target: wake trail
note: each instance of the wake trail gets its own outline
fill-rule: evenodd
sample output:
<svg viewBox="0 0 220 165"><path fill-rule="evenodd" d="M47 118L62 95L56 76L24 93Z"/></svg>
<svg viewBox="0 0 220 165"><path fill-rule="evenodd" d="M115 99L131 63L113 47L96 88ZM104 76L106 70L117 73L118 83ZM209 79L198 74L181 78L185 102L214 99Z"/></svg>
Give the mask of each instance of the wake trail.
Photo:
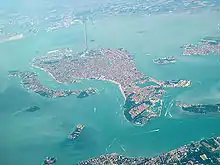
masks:
<svg viewBox="0 0 220 165"><path fill-rule="evenodd" d="M155 130L152 130L144 132L132 134L133 136L138 135L146 134L155 132L159 132L161 130L157 129L153 129Z"/></svg>

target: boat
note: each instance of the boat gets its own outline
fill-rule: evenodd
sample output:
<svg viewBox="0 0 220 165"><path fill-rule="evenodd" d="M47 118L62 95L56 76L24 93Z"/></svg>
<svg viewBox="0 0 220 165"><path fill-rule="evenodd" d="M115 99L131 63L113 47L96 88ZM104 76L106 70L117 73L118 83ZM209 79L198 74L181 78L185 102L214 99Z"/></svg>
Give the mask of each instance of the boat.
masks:
<svg viewBox="0 0 220 165"><path fill-rule="evenodd" d="M53 157L46 157L43 162L42 165L48 165L55 164L57 160L57 158Z"/></svg>
<svg viewBox="0 0 220 165"><path fill-rule="evenodd" d="M79 124L78 124L76 128L73 132L69 134L68 138L72 140L74 140L78 137L80 136L82 130L84 129L85 125Z"/></svg>

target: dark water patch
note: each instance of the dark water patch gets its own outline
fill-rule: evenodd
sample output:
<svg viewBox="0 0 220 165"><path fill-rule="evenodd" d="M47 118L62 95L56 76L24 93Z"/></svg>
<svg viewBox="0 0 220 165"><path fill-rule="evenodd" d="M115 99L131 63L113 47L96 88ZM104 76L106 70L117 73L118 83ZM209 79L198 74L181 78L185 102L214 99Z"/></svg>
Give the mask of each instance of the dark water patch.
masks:
<svg viewBox="0 0 220 165"><path fill-rule="evenodd" d="M129 95L126 99L124 106L124 115L127 120L133 123L134 122L142 122L142 117L143 119L142 114L146 111L144 111L136 116L137 117L132 118L131 114L129 113L132 108L137 107L144 103L150 106L153 104L149 101L143 101L136 104L134 100L133 102L131 97L135 94L133 93ZM157 108L157 104L155 107Z"/></svg>
<svg viewBox="0 0 220 165"><path fill-rule="evenodd" d="M220 37L204 37L203 40L209 41L210 44L215 44L220 43Z"/></svg>
<svg viewBox="0 0 220 165"><path fill-rule="evenodd" d="M25 108L21 110L19 110L12 114L15 115L13 116L20 114L20 113L29 112L35 112L41 109L39 108L41 107L35 106L30 106L32 107Z"/></svg>
<svg viewBox="0 0 220 165"><path fill-rule="evenodd" d="M41 107L35 106L37 107L33 106L30 107L30 105L38 105L38 102L41 101L45 102L46 101L39 96L34 97L35 94L31 93L28 92L20 87L16 87L10 86L2 93L0 93L0 100L1 98L0 105L0 113L2 113L6 114L11 113L16 110L18 111L19 109L27 112L40 110L38 109ZM29 107L25 111L24 107Z"/></svg>
<svg viewBox="0 0 220 165"><path fill-rule="evenodd" d="M77 97L78 98L82 98L90 96L89 95L86 91L82 91Z"/></svg>
<svg viewBox="0 0 220 165"><path fill-rule="evenodd" d="M146 82L142 84L138 83L137 82L137 86L140 86L138 87L144 88L148 86L155 86L159 85L153 82Z"/></svg>
<svg viewBox="0 0 220 165"><path fill-rule="evenodd" d="M24 110L27 112L34 112L40 110L40 107L36 106L31 106L33 107L30 107Z"/></svg>
<svg viewBox="0 0 220 165"><path fill-rule="evenodd" d="M51 61L44 61L43 64L55 64L61 62L58 60L53 60L55 61L49 60Z"/></svg>
<svg viewBox="0 0 220 165"><path fill-rule="evenodd" d="M135 94L133 93L129 95L126 99L124 106L124 114L127 120L132 121L133 120L130 114L129 113L130 109L134 108L136 105L136 104L133 100L132 102L131 96Z"/></svg>

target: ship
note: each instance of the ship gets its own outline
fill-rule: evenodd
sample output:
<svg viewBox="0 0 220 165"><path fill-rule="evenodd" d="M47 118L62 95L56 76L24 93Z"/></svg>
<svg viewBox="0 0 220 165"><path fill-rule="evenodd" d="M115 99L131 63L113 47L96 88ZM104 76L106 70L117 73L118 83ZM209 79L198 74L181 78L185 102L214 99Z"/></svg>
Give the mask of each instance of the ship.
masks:
<svg viewBox="0 0 220 165"><path fill-rule="evenodd" d="M78 137L80 136L81 132L84 128L85 126L81 124L78 124L76 128L73 132L69 134L68 138L72 140L74 140Z"/></svg>
<svg viewBox="0 0 220 165"><path fill-rule="evenodd" d="M43 162L42 165L48 165L55 164L57 160L57 158L53 157L46 157Z"/></svg>

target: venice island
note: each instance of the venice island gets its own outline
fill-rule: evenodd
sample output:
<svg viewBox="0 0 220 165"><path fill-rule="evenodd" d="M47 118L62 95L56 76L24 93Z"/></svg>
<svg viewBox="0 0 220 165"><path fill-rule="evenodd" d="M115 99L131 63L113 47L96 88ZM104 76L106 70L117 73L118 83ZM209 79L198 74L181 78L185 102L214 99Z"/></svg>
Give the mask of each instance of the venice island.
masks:
<svg viewBox="0 0 220 165"><path fill-rule="evenodd" d="M21 78L21 83L19 84L23 85L21 86L28 90L39 94L42 96L50 98L65 97L71 95L75 95L80 98L83 98L81 97L92 95L96 93L96 90L91 88L90 88L83 90L54 90L46 88L40 81L38 78L36 73L28 71L20 72L22 71L10 71L9 73L9 77L16 77Z"/></svg>
<svg viewBox="0 0 220 165"><path fill-rule="evenodd" d="M194 142L171 151L152 158L138 157L129 157L117 154L110 154L102 155L99 157L89 159L78 163L78 165L105 165L103 164L113 165L117 164L118 165L160 165L172 165L206 165L215 165L220 164L220 138L219 136L207 139L203 139L197 142Z"/></svg>
<svg viewBox="0 0 220 165"><path fill-rule="evenodd" d="M75 53L70 49L64 49L52 51L48 52L45 56L34 58L32 66L43 70L53 77L53 79L60 83L70 83L84 79L92 79L112 82L118 85L125 100L124 109L124 115L126 119L133 123L138 125L142 125L146 123L151 119L160 116L162 108L162 97L165 93L165 88L184 87L188 87L191 85L191 81L187 80L171 80L165 81L157 80L151 77L146 76L139 71L136 66L132 56L129 52L122 48L118 49L102 49L92 50L81 53ZM61 95L79 94L79 91L58 91L62 93Z"/></svg>

